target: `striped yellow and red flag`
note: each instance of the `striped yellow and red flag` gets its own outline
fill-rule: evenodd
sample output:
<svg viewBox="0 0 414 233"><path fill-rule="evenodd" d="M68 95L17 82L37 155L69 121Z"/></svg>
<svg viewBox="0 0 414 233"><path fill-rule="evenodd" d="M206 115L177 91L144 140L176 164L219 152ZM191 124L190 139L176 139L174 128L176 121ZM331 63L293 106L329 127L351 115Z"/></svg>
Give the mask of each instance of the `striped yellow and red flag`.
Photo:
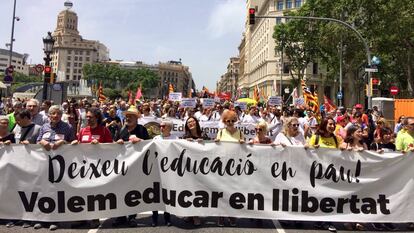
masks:
<svg viewBox="0 0 414 233"><path fill-rule="evenodd" d="M172 84L170 82L169 87L169 93L173 93L174 92L174 88Z"/></svg>
<svg viewBox="0 0 414 233"><path fill-rule="evenodd" d="M103 90L102 83L101 81L99 86L98 93L98 101L101 103L105 101L106 100L106 96L103 94Z"/></svg>

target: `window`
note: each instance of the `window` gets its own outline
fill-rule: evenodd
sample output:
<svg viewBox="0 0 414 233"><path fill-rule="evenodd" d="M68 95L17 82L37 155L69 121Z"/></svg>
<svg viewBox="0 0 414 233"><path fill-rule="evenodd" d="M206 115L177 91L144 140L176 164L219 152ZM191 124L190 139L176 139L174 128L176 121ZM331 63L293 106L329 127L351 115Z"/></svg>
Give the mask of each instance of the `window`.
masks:
<svg viewBox="0 0 414 233"><path fill-rule="evenodd" d="M75 61L78 61L78 57L75 57Z"/></svg>
<svg viewBox="0 0 414 233"><path fill-rule="evenodd" d="M282 23L282 19L280 18L276 18L276 25L278 25Z"/></svg>
<svg viewBox="0 0 414 233"><path fill-rule="evenodd" d="M66 73L70 73L70 69L68 67L66 70Z"/></svg>
<svg viewBox="0 0 414 233"><path fill-rule="evenodd" d="M86 51L86 55L89 56L90 55L90 51Z"/></svg>
<svg viewBox="0 0 414 233"><path fill-rule="evenodd" d="M83 59L83 57L79 57L79 61L82 61Z"/></svg>
<svg viewBox="0 0 414 233"><path fill-rule="evenodd" d="M302 4L302 0L295 0L295 6L296 8L300 8Z"/></svg>
<svg viewBox="0 0 414 233"><path fill-rule="evenodd" d="M289 64L288 63L284 63L283 66L283 73L285 74L289 74L290 70Z"/></svg>
<svg viewBox="0 0 414 233"><path fill-rule="evenodd" d="M67 56L67 60L71 60L71 56Z"/></svg>
<svg viewBox="0 0 414 233"><path fill-rule="evenodd" d="M286 7L287 9L291 9L292 7L292 0L287 0L286 3Z"/></svg>
<svg viewBox="0 0 414 233"><path fill-rule="evenodd" d="M69 62L67 62L67 67L70 67L71 65L71 63Z"/></svg>
<svg viewBox="0 0 414 233"><path fill-rule="evenodd" d="M283 2L284 1L280 0L278 1L277 2L277 10L279 11L283 10Z"/></svg>
<svg viewBox="0 0 414 233"><path fill-rule="evenodd" d="M318 63L313 63L313 72L311 72L315 75L319 74L318 73Z"/></svg>
<svg viewBox="0 0 414 233"><path fill-rule="evenodd" d="M78 63L74 63L74 67L77 67L78 65Z"/></svg>
<svg viewBox="0 0 414 233"><path fill-rule="evenodd" d="M69 80L70 76L68 75L66 75L66 80Z"/></svg>
<svg viewBox="0 0 414 233"><path fill-rule="evenodd" d="M85 58L86 61L90 61L90 58L88 57Z"/></svg>
<svg viewBox="0 0 414 233"><path fill-rule="evenodd" d="M83 51L79 51L79 54L82 55L83 55Z"/></svg>

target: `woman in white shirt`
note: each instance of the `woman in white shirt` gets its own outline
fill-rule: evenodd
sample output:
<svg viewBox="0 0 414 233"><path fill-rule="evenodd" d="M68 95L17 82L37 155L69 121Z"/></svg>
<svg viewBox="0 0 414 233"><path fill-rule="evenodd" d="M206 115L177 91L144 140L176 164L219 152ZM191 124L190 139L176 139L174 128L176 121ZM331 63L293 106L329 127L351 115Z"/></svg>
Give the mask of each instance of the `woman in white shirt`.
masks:
<svg viewBox="0 0 414 233"><path fill-rule="evenodd" d="M277 135L275 140L274 142L275 144L279 144L283 146L290 145L304 145L306 144L305 139L303 134L299 129L299 122L297 118L295 117L289 117L284 120L283 130Z"/></svg>

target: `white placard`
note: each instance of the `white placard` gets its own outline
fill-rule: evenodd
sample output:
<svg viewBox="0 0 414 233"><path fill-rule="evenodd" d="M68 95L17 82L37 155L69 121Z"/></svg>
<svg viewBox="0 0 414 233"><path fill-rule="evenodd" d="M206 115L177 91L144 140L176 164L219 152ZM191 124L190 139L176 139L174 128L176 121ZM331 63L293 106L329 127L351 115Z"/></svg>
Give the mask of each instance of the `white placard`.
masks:
<svg viewBox="0 0 414 233"><path fill-rule="evenodd" d="M300 98L296 98L295 101L295 105L297 106L301 106L305 104L304 98L302 97L298 97Z"/></svg>
<svg viewBox="0 0 414 233"><path fill-rule="evenodd" d="M181 101L182 97L182 93L180 92L172 92L174 93L169 93L169 100L172 101Z"/></svg>
<svg viewBox="0 0 414 233"><path fill-rule="evenodd" d="M268 105L271 106L281 106L282 104L282 100L281 96L271 96L270 98L269 96Z"/></svg>
<svg viewBox="0 0 414 233"><path fill-rule="evenodd" d="M215 106L215 100L213 99L207 98L205 98L201 100L202 102L203 108L211 108Z"/></svg>
<svg viewBox="0 0 414 233"><path fill-rule="evenodd" d="M242 111L243 109L243 111L247 109L247 103L245 102L235 102L234 106L237 107L235 106L239 106Z"/></svg>
<svg viewBox="0 0 414 233"><path fill-rule="evenodd" d="M195 108L196 106L196 98L182 98L181 101L181 107L187 108L187 107L191 108Z"/></svg>

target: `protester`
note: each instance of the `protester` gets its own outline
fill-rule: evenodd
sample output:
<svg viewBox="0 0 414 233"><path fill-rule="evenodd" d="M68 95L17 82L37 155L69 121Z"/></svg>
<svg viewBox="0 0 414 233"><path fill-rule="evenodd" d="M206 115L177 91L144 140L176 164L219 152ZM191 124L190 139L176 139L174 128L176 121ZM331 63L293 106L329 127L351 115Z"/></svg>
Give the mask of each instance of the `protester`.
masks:
<svg viewBox="0 0 414 233"><path fill-rule="evenodd" d="M397 134L396 143L396 150L401 151L404 153L410 151L414 151L414 117L405 117L404 121L403 119L404 130L402 130Z"/></svg>
<svg viewBox="0 0 414 233"><path fill-rule="evenodd" d="M111 133L112 138L115 138L116 134L118 133L122 126L122 124L121 120L116 114L116 108L113 104L109 107L108 116L104 119L104 123Z"/></svg>
<svg viewBox="0 0 414 233"><path fill-rule="evenodd" d="M398 120L394 128L394 134L397 135L399 131L403 128L403 122L405 117L406 116L402 115L398 118Z"/></svg>
<svg viewBox="0 0 414 233"><path fill-rule="evenodd" d="M113 142L112 138L111 133L108 128L103 125L103 116L101 112L98 108L93 107L88 109L86 113L87 125L86 127L81 129L79 132L77 140L72 141L72 144L85 143L97 144L102 143L111 143Z"/></svg>
<svg viewBox="0 0 414 233"><path fill-rule="evenodd" d="M40 132L41 126L34 124L31 119L31 115L29 111L27 109L23 109L16 113L15 112L15 117L17 125L16 126L13 131L15 138L16 143L27 144L36 144L38 136Z"/></svg>
<svg viewBox="0 0 414 233"><path fill-rule="evenodd" d="M373 150L379 153L387 152L391 152L396 150L396 147L394 143L393 142L393 133L391 129L387 127L381 127L379 136L380 135L377 141L372 143L370 146L370 150Z"/></svg>
<svg viewBox="0 0 414 233"><path fill-rule="evenodd" d="M267 135L267 123L264 121L260 121L260 122L256 124L255 129L256 134L255 138L252 139L248 142L251 144L271 144L272 142L272 141L269 137L265 136Z"/></svg>
<svg viewBox="0 0 414 233"><path fill-rule="evenodd" d="M0 144L10 145L11 143L15 143L15 138L14 134L9 132L8 128L9 124L9 119L7 116L1 115L0 118Z"/></svg>
<svg viewBox="0 0 414 233"><path fill-rule="evenodd" d="M38 124L36 125L42 126L46 123L48 122L48 117L45 115L39 113L39 101L35 99L30 99L26 104L26 110L27 108L30 112L32 116L32 119L33 123Z"/></svg>
<svg viewBox="0 0 414 233"><path fill-rule="evenodd" d="M160 125L161 134L157 136L154 137L153 140L166 140L179 139L176 135L172 135L171 133L172 127L173 125L171 121L162 121ZM153 211L152 218L152 226L154 227L158 225L158 211ZM165 223L167 226L171 226L172 225L171 221L171 217L170 213L166 212L164 212L164 219Z"/></svg>
<svg viewBox="0 0 414 233"><path fill-rule="evenodd" d="M14 128L16 125L15 117L15 113L19 112L22 108L23 110L23 106L22 102L18 101L17 101L13 103L12 112L6 115L9 119L9 123L8 128L9 132L12 132Z"/></svg>
<svg viewBox="0 0 414 233"><path fill-rule="evenodd" d="M317 131L309 140L309 145L312 147L317 148L321 147L322 148L339 148L340 142L341 144L341 139L337 137L334 133L335 129L335 122L332 117L328 117L323 119L322 120Z"/></svg>
<svg viewBox="0 0 414 233"><path fill-rule="evenodd" d="M59 148L62 145L72 141L76 138L70 125L60 120L62 116L62 111L58 105L54 105L49 108L49 120L51 121L43 125L40 130L39 135L37 139L37 143L43 146L46 150L55 149Z"/></svg>
<svg viewBox="0 0 414 233"><path fill-rule="evenodd" d="M223 141L224 142L236 142L243 143L245 142L243 133L238 129L234 126L237 121L237 115L234 111L228 110L227 110L223 112L222 120L223 124L224 122L225 128L219 130L219 131L215 140L217 142Z"/></svg>
<svg viewBox="0 0 414 233"><path fill-rule="evenodd" d="M300 130L299 132L299 123L297 118L295 117L288 117L290 118L285 118L284 121L283 130L277 135L275 141L273 142L277 145L287 146L288 145L304 145L306 144L304 136Z"/></svg>
<svg viewBox="0 0 414 233"><path fill-rule="evenodd" d="M363 133L361 127L357 124L355 124L348 128L346 136L343 143L340 146L341 149L350 150L360 151L369 149L367 147L367 146L364 142L362 136Z"/></svg>

